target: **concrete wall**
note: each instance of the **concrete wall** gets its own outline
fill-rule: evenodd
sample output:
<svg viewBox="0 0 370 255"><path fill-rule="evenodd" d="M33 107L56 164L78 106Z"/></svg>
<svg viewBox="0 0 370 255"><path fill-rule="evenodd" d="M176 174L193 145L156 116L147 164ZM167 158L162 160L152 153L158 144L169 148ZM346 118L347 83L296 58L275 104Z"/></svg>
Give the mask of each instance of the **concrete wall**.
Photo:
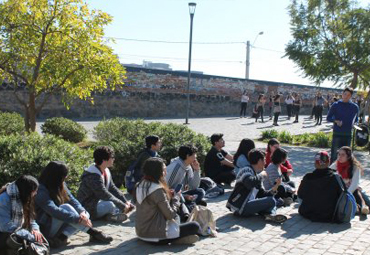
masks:
<svg viewBox="0 0 370 255"><path fill-rule="evenodd" d="M46 118L60 116L79 119L121 117L184 117L186 113L186 98L187 74L183 72L157 70L141 68L127 67L127 78L124 88L114 91L108 90L102 93L94 93L94 105L88 101L74 100L69 110L65 108L60 95L53 95L38 116L38 118ZM319 88L310 86L264 81L239 79L235 78L196 74L192 74L191 87L190 85L191 97L190 117L197 117L227 115L239 115L241 93L246 89L250 93L251 101L255 101L260 93L267 94L271 92L286 94L290 92L296 92L301 94L307 107L302 110L308 114L312 97L319 89L324 95L342 92L341 91L327 88ZM3 84L0 90L0 111L15 111L23 114L23 108L18 104L10 87ZM250 113L253 102L247 106ZM284 114L286 108L282 106Z"/></svg>

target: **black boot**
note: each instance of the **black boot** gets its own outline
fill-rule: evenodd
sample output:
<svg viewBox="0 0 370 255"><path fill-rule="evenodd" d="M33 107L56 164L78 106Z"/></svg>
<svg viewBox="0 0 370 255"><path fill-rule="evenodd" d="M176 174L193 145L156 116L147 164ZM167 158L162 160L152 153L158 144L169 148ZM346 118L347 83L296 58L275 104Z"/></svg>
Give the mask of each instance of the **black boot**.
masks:
<svg viewBox="0 0 370 255"><path fill-rule="evenodd" d="M102 243L107 244L114 240L113 239L112 237L108 236L100 231L93 228L92 228L87 231L87 232L90 236L90 242L98 243Z"/></svg>

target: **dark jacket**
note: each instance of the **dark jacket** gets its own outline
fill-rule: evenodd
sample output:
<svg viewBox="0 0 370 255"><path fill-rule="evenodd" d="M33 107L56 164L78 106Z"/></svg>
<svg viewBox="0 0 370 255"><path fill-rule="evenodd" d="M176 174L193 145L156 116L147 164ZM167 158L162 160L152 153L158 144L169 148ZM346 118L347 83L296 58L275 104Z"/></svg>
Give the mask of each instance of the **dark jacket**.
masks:
<svg viewBox="0 0 370 255"><path fill-rule="evenodd" d="M328 168L326 169L316 169L314 172L306 174L301 182L300 186L298 190L298 196L302 201L298 211L302 216L307 218L313 221L326 222L331 222L337 201L342 191L336 179L334 170Z"/></svg>
<svg viewBox="0 0 370 255"><path fill-rule="evenodd" d="M81 181L79 189L77 194L77 198L81 203L84 208L88 211L92 219L96 219L96 214L97 204L99 200L110 201L114 203L119 209L123 211L126 207L125 203L128 202L123 194L115 185L112 180L112 178L108 169L106 169L108 176L108 184L104 183L102 175L99 169L95 165L91 165L87 170L85 170L81 177Z"/></svg>
<svg viewBox="0 0 370 255"><path fill-rule="evenodd" d="M42 184L40 184L35 200L36 210L36 221L39 225L43 234L48 238L52 223L52 217L62 221L66 223L79 223L79 216L58 206L54 202L51 198L49 192L46 187ZM67 203L71 205L79 214L85 210L74 196L73 196L65 185L69 199Z"/></svg>

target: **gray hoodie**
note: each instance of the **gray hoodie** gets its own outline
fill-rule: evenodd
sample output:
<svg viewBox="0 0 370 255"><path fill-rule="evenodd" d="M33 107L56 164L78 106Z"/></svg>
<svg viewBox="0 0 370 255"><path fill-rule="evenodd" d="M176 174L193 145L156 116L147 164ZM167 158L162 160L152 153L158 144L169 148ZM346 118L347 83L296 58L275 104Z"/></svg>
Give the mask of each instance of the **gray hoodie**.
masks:
<svg viewBox="0 0 370 255"><path fill-rule="evenodd" d="M170 164L167 167L167 171L166 180L168 185L170 189L174 189L178 184L184 184L184 186L188 185L188 190L192 190L198 188L199 188L200 182L200 171L193 171L192 167L190 165L186 166L185 165L183 160L178 157L172 159Z"/></svg>

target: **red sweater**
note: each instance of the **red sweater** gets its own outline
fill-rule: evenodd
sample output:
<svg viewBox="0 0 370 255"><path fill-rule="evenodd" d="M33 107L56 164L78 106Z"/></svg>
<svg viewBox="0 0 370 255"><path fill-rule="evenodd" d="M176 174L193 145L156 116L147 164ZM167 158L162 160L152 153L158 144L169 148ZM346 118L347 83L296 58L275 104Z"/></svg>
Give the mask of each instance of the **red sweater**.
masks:
<svg viewBox="0 0 370 255"><path fill-rule="evenodd" d="M285 163L280 165L281 172L284 173L288 172L289 169L293 171L293 168L288 159L287 159ZM266 150L266 160L265 169L271 162L271 152L270 152Z"/></svg>

